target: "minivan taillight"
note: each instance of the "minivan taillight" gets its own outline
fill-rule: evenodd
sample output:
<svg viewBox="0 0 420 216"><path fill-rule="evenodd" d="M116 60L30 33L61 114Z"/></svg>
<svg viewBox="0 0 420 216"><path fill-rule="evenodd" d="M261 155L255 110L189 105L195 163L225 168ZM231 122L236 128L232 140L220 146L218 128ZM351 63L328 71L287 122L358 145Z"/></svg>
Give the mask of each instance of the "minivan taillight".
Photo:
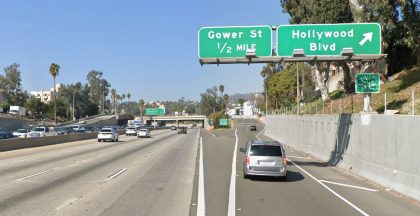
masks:
<svg viewBox="0 0 420 216"><path fill-rule="evenodd" d="M287 164L287 158L284 157L283 160L283 166L286 166Z"/></svg>
<svg viewBox="0 0 420 216"><path fill-rule="evenodd" d="M247 155L245 158L245 164L248 165L250 164L250 159Z"/></svg>

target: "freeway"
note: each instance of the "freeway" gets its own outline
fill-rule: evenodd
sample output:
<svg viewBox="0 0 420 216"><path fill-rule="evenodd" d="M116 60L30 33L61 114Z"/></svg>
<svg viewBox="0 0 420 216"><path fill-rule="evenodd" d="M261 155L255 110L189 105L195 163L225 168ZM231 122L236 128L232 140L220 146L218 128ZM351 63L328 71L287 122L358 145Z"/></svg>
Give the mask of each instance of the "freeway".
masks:
<svg viewBox="0 0 420 216"><path fill-rule="evenodd" d="M232 128L215 130L197 129L188 130L186 135L168 130L152 131L152 139L120 136L119 142L104 142L98 143L96 139L73 142L57 145L11 151L0 153L0 215L172 215L210 216L229 215L358 215L420 215L420 205L414 201L394 193L362 178L350 175L342 170L329 166L291 148L286 146L286 150L289 161L287 181L270 178L258 178L244 179L242 175L242 153L237 150L251 139L271 140L263 135L264 125L255 119L237 119ZM257 125L257 131L249 131L249 125Z"/></svg>
<svg viewBox="0 0 420 216"><path fill-rule="evenodd" d="M289 159L288 174L287 180L281 180L270 178L260 178L244 179L242 173L242 154L238 149L245 146L246 142L251 139L271 140L263 135L264 125L256 120L248 119L237 119L232 129L201 131L203 154L203 167L202 174L204 187L200 190L198 177L195 181L195 194L191 203L199 203L191 208L190 215L204 215L200 212L205 212L207 216L229 215L245 215L249 216L262 215L346 215L420 215L420 205L414 201L385 190L379 186L359 177L353 176L334 167L329 166L291 148L286 146L286 153ZM257 131L249 131L249 125L257 125ZM200 203L199 196L204 196Z"/></svg>
<svg viewBox="0 0 420 216"><path fill-rule="evenodd" d="M161 130L152 132L152 138L141 138L121 136L119 142L105 142L98 143L96 139L67 143L59 145L13 151L0 153L0 215L187 215L189 211L192 192L199 130L190 130L187 135L178 135L175 131Z"/></svg>

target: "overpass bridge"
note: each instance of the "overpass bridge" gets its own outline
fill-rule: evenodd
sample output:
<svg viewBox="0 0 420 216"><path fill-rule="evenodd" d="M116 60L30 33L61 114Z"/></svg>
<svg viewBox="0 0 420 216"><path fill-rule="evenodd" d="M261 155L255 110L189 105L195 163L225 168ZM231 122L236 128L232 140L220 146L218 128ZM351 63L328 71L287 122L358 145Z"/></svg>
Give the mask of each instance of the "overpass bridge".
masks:
<svg viewBox="0 0 420 216"><path fill-rule="evenodd" d="M163 122L167 123L170 122L175 123L178 125L179 123L192 122L200 122L202 123L202 127L204 127L206 118L208 118L204 115L189 115L185 116L145 116L144 118L145 120L148 124L152 122Z"/></svg>

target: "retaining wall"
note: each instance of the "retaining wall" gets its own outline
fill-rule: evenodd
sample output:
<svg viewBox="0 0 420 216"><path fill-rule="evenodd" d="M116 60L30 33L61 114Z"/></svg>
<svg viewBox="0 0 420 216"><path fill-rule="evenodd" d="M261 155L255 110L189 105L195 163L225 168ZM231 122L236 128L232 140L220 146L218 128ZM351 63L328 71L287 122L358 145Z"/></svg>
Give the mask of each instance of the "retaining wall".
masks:
<svg viewBox="0 0 420 216"><path fill-rule="evenodd" d="M420 116L396 115L390 116L373 114L366 117L370 117L369 125L362 125L362 116L358 114L344 114L342 115L287 115L267 116L265 134L281 142L306 152L325 161L330 165L341 167L399 192L420 200Z"/></svg>

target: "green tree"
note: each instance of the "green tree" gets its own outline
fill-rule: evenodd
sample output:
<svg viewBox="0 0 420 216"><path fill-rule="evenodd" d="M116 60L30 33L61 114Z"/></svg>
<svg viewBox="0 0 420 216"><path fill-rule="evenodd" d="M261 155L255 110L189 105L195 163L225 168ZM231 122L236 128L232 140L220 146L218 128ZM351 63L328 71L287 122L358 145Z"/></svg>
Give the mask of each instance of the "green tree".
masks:
<svg viewBox="0 0 420 216"><path fill-rule="evenodd" d="M292 18L288 21L292 24L302 24L325 23L350 23L354 21L353 16L349 2L349 0L320 0L316 1L310 0L280 0L284 12L287 12ZM321 91L322 99L327 101L328 97L328 89L326 84L329 77L330 65L328 62L323 64L314 64L313 69L317 78L317 83ZM352 91L350 69L346 62L336 63L343 69L344 75L344 87L348 93Z"/></svg>
<svg viewBox="0 0 420 216"><path fill-rule="evenodd" d="M217 111L220 111L222 106L219 99L218 94L218 88L215 86L212 87L207 89L206 90L206 91L200 94L201 98L200 103L200 109L201 113L205 115L209 115Z"/></svg>
<svg viewBox="0 0 420 216"><path fill-rule="evenodd" d="M90 89L90 93L89 97L91 101L101 107L101 110L104 109L104 105L103 101L106 96L108 96L110 90L109 89L111 85L110 84L106 79L102 78L103 76L103 71L91 70L88 74L86 78L88 82Z"/></svg>
<svg viewBox="0 0 420 216"><path fill-rule="evenodd" d="M388 55L386 59L388 64L388 75L391 75L396 72L405 67L418 64L420 60L420 51L419 53L420 39L418 34L420 27L420 5L418 1L408 0L377 1L373 0L358 0L356 1L351 1L355 21L360 22L376 22L381 24L382 30L383 51Z"/></svg>
<svg viewBox="0 0 420 216"><path fill-rule="evenodd" d="M243 107L243 105L245 101L245 99L241 98L239 98L238 101L241 107Z"/></svg>
<svg viewBox="0 0 420 216"><path fill-rule="evenodd" d="M26 102L25 107L29 114L30 112L31 114L31 116L37 118L41 118L43 114L47 114L48 109L48 105L43 103L40 99L35 98L31 98Z"/></svg>
<svg viewBox="0 0 420 216"><path fill-rule="evenodd" d="M54 63L52 63L49 68L49 73L53 76L54 84L53 86L54 90L54 116L55 126L57 123L57 114L56 97L56 76L60 75L59 74L59 72L60 66L58 64Z"/></svg>
<svg viewBox="0 0 420 216"><path fill-rule="evenodd" d="M280 107L289 107L296 99L296 64L292 64L287 66L286 66L284 70L280 72L275 74L269 81L268 86L269 84L268 93L271 97L270 101L272 104L272 106L276 108L276 111Z"/></svg>

